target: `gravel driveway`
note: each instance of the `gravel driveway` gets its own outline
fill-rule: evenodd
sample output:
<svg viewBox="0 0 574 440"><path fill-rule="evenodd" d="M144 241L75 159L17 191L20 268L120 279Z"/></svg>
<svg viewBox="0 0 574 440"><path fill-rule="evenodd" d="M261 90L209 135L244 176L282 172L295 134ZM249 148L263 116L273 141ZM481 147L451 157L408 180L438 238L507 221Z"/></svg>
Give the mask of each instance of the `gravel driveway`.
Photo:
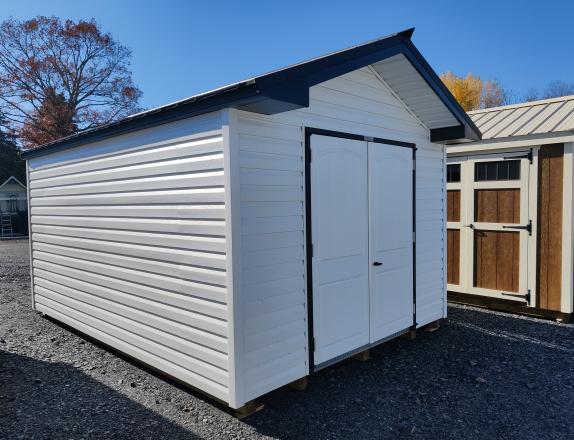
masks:
<svg viewBox="0 0 574 440"><path fill-rule="evenodd" d="M149 439L290 438L321 439L349 438L450 439L574 439L574 326L456 306L449 309L449 320L439 331L431 334L420 332L416 340L397 339L375 349L370 362L347 361L312 376L306 392L282 389L260 398L266 409L239 422L207 398L188 391L36 314L30 308L28 242L0 242L0 438L53 439L110 438Z"/></svg>

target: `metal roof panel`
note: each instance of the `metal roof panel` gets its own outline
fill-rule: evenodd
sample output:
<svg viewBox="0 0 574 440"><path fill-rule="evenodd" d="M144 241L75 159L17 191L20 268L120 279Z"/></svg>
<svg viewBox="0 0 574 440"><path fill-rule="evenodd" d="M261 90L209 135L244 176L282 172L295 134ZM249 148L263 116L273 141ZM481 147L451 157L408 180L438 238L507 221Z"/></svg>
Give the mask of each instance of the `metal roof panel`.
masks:
<svg viewBox="0 0 574 440"><path fill-rule="evenodd" d="M567 96L554 98L469 112L470 117L483 134L483 139L487 139L550 133L574 130L574 96Z"/></svg>

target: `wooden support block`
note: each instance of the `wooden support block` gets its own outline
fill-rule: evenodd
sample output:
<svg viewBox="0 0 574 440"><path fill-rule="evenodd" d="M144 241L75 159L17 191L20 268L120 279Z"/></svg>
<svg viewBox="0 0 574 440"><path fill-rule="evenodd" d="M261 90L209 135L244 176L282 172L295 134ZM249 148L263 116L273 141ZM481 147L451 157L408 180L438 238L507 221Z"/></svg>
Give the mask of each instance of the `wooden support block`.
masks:
<svg viewBox="0 0 574 440"><path fill-rule="evenodd" d="M409 331L402 335L406 339L412 340L416 339L416 329L409 329Z"/></svg>
<svg viewBox="0 0 574 440"><path fill-rule="evenodd" d="M430 323L424 326L423 330L426 332L433 332L437 331L440 327L440 320L436 320L436 321Z"/></svg>
<svg viewBox="0 0 574 440"><path fill-rule="evenodd" d="M370 360L370 350L368 349L366 350L365 350L352 356L352 359L362 362L364 362Z"/></svg>
<svg viewBox="0 0 574 440"><path fill-rule="evenodd" d="M307 387L308 383L307 376L304 377L299 379L292 382L288 384L288 387L297 391L304 391Z"/></svg>
<svg viewBox="0 0 574 440"><path fill-rule="evenodd" d="M234 417L239 418L237 419L242 419L251 415L263 409L264 405L253 400L248 402L243 406L239 408L234 411Z"/></svg>

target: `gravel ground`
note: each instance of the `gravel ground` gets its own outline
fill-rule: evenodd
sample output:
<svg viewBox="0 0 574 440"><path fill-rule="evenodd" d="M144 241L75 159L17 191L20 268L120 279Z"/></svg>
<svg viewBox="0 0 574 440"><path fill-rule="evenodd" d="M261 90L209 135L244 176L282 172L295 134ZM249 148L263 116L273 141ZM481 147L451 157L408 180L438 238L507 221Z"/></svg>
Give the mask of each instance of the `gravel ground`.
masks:
<svg viewBox="0 0 574 440"><path fill-rule="evenodd" d="M239 421L213 402L178 386L33 312L30 306L29 287L28 243L22 242L0 242L0 438L53 439L114 438L143 439L303 438L308 439L362 438L437 439L574 439L574 326L457 306L449 308L449 320L435 333L420 332L416 340L397 339L375 349L369 362L346 361L311 376L307 392L280 389L259 399L266 407L263 411Z"/></svg>

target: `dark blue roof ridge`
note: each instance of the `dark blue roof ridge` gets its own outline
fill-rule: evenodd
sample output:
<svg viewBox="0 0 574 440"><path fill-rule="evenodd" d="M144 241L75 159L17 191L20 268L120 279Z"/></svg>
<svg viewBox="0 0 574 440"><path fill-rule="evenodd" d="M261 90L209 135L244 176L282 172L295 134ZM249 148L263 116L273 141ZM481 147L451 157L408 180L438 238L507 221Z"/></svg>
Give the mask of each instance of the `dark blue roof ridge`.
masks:
<svg viewBox="0 0 574 440"><path fill-rule="evenodd" d="M26 159L102 140L110 137L167 123L230 107L265 114L272 114L309 106L309 88L314 85L401 53L405 55L461 124L461 129L473 139L479 139L481 134L411 41L414 27L355 46L295 64L199 94L162 106L129 116L126 118L83 131L24 152L20 155ZM456 136L460 134L458 129Z"/></svg>

